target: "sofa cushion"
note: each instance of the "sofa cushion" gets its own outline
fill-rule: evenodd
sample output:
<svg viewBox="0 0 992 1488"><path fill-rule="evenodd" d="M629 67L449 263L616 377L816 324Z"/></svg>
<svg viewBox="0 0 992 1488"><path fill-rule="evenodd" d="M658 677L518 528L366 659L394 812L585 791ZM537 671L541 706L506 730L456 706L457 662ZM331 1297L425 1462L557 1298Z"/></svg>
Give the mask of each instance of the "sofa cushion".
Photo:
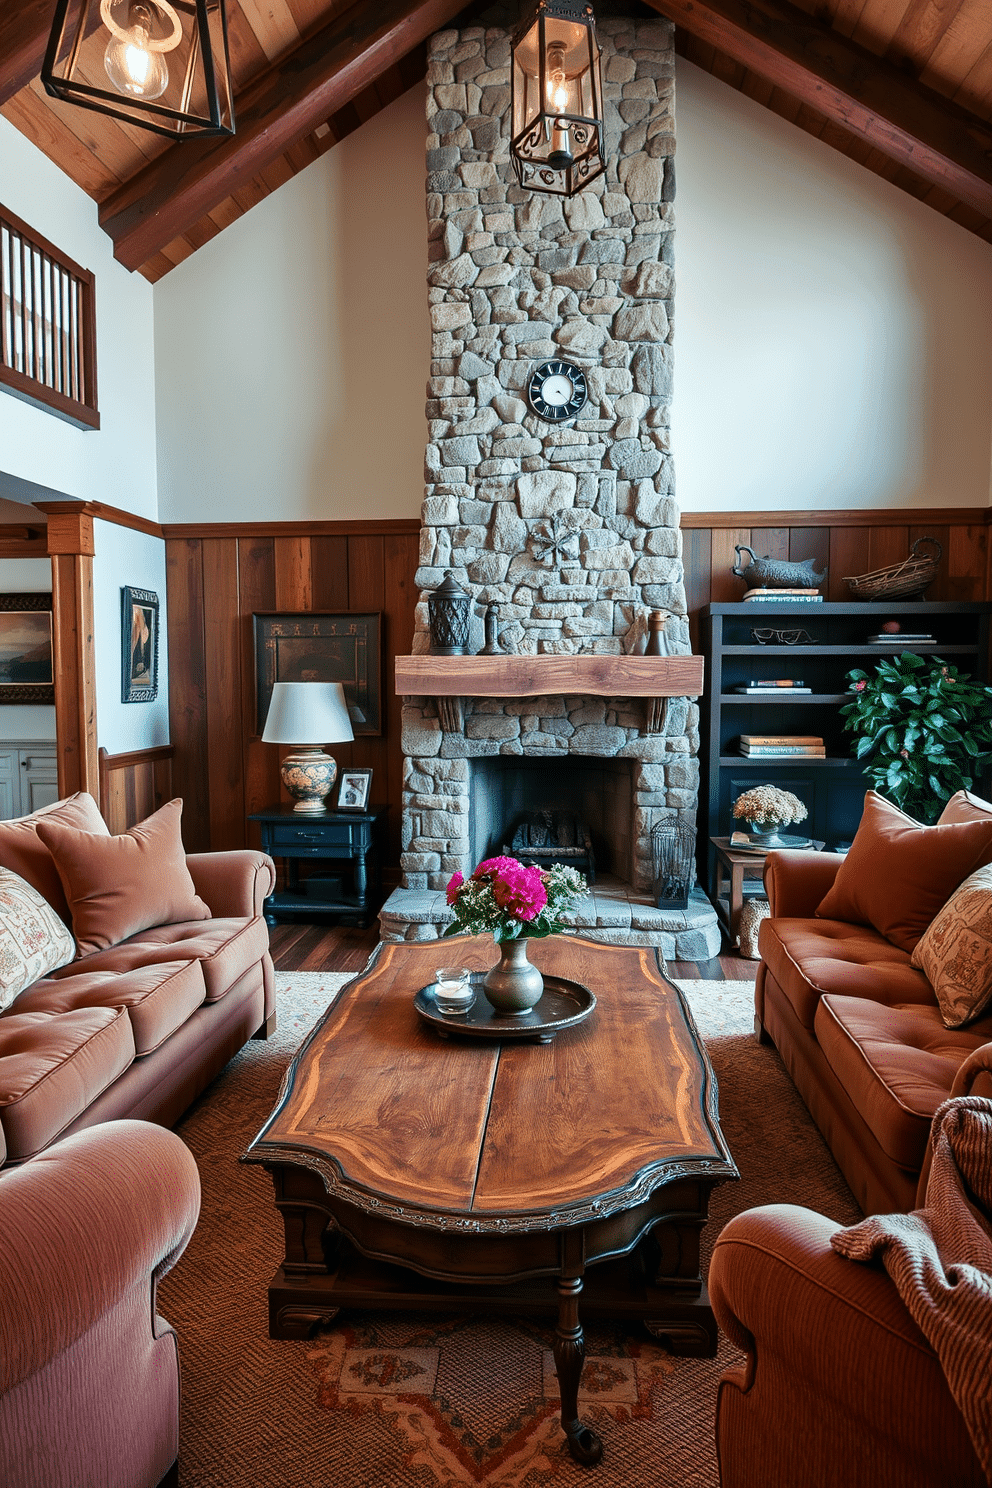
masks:
<svg viewBox="0 0 992 1488"><path fill-rule="evenodd" d="M54 1014L38 1012L8 1014L0 1019L0 1121L6 1138L8 1161L24 1160L48 1145L132 1064L135 1052L131 1026L124 1008L99 1007Z"/></svg>
<svg viewBox="0 0 992 1488"><path fill-rule="evenodd" d="M860 998L828 995L821 999L815 1019L816 1036L823 1054L857 1110L891 1161L909 1170L919 1170L923 1162L932 1118L938 1107L949 1096L957 1070L971 1051L992 1039L992 1019L969 1030L947 1030L936 1006L887 1006Z"/></svg>
<svg viewBox="0 0 992 1488"><path fill-rule="evenodd" d="M200 962L194 960L183 960L131 969L120 974L109 971L94 972L81 970L60 980L46 979L39 982L18 1001L17 1010L56 1013L95 1007L123 1008L130 1019L136 1055L140 1057L153 1051L181 1026L205 1000L205 986Z"/></svg>
<svg viewBox="0 0 992 1488"><path fill-rule="evenodd" d="M71 961L75 953L75 942L66 925L39 891L12 870L0 868L0 1011L10 1006L18 995L47 973Z"/></svg>
<svg viewBox="0 0 992 1488"><path fill-rule="evenodd" d="M895 945L910 953L932 920L961 882L977 868L992 860L992 818L928 827L923 827L871 790L866 795L863 816L853 842L830 890L817 908L816 915L829 920L871 925Z"/></svg>
<svg viewBox="0 0 992 1488"><path fill-rule="evenodd" d="M819 919L776 918L764 921L759 928L758 951L804 1027L812 1031L819 998L826 992L861 997L887 1004L910 1003L934 1005L933 991L922 972L911 967L908 953L896 947L870 927Z"/></svg>
<svg viewBox="0 0 992 1488"><path fill-rule="evenodd" d="M987 865L971 875L961 884L936 917L914 949L912 964L920 968L932 983L946 1027L956 1028L980 1016L992 1000L992 865Z"/></svg>
<svg viewBox="0 0 992 1488"><path fill-rule="evenodd" d="M39 891L66 924L71 923L71 916L60 877L50 851L38 834L39 823L58 823L94 834L109 837L110 833L92 796L84 792L79 793L42 808L28 816L0 822L0 864L14 871Z"/></svg>
<svg viewBox="0 0 992 1488"><path fill-rule="evenodd" d="M947 803L938 819L937 825L952 824L965 821L984 820L992 820L992 804L966 790L960 790L953 795Z"/></svg>
<svg viewBox="0 0 992 1488"><path fill-rule="evenodd" d="M73 975L79 970L123 972L131 968L196 958L201 964L208 1003L220 999L251 966L258 963L268 950L268 932L263 918L254 917L221 919L162 926L144 931L122 944L92 954L55 974L55 979Z"/></svg>
<svg viewBox="0 0 992 1488"><path fill-rule="evenodd" d="M38 834L53 855L72 914L79 956L115 945L145 929L164 924L210 918L210 911L197 894L186 864L180 829L182 802L178 797L123 835L104 836L45 821L39 822Z"/></svg>

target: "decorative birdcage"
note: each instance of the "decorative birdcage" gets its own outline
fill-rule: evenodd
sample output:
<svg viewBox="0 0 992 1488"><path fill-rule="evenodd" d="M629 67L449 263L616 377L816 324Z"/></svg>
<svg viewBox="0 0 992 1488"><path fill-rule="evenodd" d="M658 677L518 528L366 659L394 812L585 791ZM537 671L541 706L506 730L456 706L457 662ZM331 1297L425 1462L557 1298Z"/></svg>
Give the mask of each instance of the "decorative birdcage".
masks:
<svg viewBox="0 0 992 1488"><path fill-rule="evenodd" d="M677 819L656 823L651 832L653 887L655 901L660 909L687 910L694 876L695 831Z"/></svg>

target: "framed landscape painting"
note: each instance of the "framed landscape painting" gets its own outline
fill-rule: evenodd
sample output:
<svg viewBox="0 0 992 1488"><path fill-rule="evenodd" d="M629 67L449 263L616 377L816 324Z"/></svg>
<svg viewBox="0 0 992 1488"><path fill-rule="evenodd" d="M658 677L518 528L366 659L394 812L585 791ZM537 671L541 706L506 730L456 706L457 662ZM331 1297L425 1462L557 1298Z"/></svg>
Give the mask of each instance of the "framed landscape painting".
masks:
<svg viewBox="0 0 992 1488"><path fill-rule="evenodd" d="M52 638L52 598L50 593L16 593L0 595L0 704L54 703L53 643Z"/></svg>
<svg viewBox="0 0 992 1488"><path fill-rule="evenodd" d="M253 616L256 669L256 729L259 736L263 731L274 682L341 682L355 736L381 734L381 617L380 613L306 612L289 614L257 613Z"/></svg>
<svg viewBox="0 0 992 1488"><path fill-rule="evenodd" d="M126 586L121 589L122 657L122 703L153 701L158 695L158 657L159 599L156 593Z"/></svg>

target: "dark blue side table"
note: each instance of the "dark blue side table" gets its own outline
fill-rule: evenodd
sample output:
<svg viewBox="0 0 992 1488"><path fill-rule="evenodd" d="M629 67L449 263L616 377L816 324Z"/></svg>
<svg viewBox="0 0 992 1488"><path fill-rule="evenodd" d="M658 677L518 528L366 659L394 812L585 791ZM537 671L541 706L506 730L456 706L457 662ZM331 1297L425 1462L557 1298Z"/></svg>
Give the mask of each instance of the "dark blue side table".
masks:
<svg viewBox="0 0 992 1488"><path fill-rule="evenodd" d="M286 882L284 891L267 897L263 911L268 924L275 924L282 914L334 914L362 928L368 925L374 901L378 901L381 867L381 832L385 819L384 811L330 811L308 814L298 813L290 806L276 806L248 816L260 825L262 849L272 857L286 859ZM346 866L338 885L319 874L300 882L300 861L336 861Z"/></svg>

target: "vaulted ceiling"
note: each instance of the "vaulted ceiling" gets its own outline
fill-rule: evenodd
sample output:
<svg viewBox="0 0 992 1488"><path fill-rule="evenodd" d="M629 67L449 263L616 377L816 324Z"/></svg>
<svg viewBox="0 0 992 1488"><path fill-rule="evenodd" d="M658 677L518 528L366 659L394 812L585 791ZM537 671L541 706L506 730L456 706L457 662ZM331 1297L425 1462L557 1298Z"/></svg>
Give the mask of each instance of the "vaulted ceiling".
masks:
<svg viewBox="0 0 992 1488"><path fill-rule="evenodd" d="M100 220L121 263L155 281L424 76L426 38L462 17L473 21L482 8L460 0L226 0L238 131L232 139L169 142L151 133L47 97L38 77L56 0L5 0L0 11L0 111L100 204ZM681 55L986 240L992 241L992 9L990 0L650 0L650 7L676 22L676 46Z"/></svg>

